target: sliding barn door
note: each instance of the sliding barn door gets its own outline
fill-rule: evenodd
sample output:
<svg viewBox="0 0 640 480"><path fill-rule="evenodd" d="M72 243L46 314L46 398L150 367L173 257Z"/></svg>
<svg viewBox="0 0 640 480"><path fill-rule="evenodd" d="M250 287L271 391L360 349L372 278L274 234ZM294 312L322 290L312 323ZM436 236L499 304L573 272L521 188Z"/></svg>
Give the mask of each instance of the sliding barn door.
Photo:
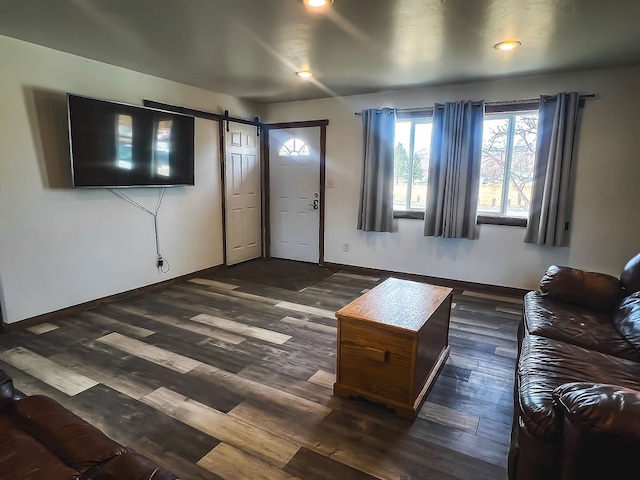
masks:
<svg viewBox="0 0 640 480"><path fill-rule="evenodd" d="M230 123L229 130L224 132L225 138L225 206L226 240L226 264L231 265L253 259L261 256L261 210L259 145L256 128L249 125Z"/></svg>

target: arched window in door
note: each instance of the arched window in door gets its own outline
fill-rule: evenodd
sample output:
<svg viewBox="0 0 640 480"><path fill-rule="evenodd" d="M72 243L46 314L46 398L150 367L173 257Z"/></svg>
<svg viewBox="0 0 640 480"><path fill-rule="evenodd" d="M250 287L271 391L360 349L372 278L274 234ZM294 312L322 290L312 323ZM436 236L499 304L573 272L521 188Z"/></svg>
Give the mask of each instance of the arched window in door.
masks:
<svg viewBox="0 0 640 480"><path fill-rule="evenodd" d="M309 156L310 152L308 147L304 141L298 138L293 138L286 141L281 147L279 151L279 156Z"/></svg>

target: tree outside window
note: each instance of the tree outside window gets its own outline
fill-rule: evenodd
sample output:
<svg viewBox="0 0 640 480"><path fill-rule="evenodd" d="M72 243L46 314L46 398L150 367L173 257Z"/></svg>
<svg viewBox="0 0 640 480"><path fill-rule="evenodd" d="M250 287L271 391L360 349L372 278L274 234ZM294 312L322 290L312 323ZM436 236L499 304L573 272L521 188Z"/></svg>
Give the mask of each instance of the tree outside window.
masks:
<svg viewBox="0 0 640 480"><path fill-rule="evenodd" d="M533 178L537 132L538 112L534 111L517 113L486 115L484 123L481 177L478 211L479 214L494 216L524 218L528 216Z"/></svg>

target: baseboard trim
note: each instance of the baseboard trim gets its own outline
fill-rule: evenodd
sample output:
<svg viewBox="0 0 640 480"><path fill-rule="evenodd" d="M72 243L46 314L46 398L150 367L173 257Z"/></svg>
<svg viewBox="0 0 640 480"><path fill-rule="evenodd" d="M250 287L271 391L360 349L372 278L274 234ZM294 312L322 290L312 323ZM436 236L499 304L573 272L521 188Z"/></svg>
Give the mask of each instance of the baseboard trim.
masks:
<svg viewBox="0 0 640 480"><path fill-rule="evenodd" d="M26 328L46 322L53 321L104 305L146 293L162 289L167 287L173 284L182 282L202 275L214 273L222 269L229 268L224 265L218 265L163 281L116 294L104 297L79 304L12 323L3 323L1 331L8 332Z"/></svg>
<svg viewBox="0 0 640 480"><path fill-rule="evenodd" d="M524 296L529 290L525 289L480 283L429 276L388 270L325 262L324 266L369 276L391 276L408 280L413 280L456 289L461 290L471 290L495 295Z"/></svg>

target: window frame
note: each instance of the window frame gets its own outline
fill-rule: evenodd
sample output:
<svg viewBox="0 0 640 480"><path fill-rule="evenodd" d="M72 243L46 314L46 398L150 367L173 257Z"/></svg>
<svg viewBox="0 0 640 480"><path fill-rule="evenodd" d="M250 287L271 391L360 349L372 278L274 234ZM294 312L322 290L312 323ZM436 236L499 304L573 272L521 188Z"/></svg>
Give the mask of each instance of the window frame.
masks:
<svg viewBox="0 0 640 480"><path fill-rule="evenodd" d="M536 100L535 102L523 102L503 103L487 104L485 107L485 115L503 114L504 115L514 115L539 111L539 104ZM526 227L528 222L528 218L481 214L477 214L476 219L477 224L499 225L503 226ZM432 122L433 118L433 108L403 112L397 112L396 116L397 120L404 121L417 118L420 119L427 119ZM415 219L424 220L425 215L425 211L409 210L393 210L393 219ZM416 128L412 124L412 131ZM413 135L412 142L411 148L413 148ZM509 143L513 144L513 138ZM410 196L407 201L410 202Z"/></svg>

